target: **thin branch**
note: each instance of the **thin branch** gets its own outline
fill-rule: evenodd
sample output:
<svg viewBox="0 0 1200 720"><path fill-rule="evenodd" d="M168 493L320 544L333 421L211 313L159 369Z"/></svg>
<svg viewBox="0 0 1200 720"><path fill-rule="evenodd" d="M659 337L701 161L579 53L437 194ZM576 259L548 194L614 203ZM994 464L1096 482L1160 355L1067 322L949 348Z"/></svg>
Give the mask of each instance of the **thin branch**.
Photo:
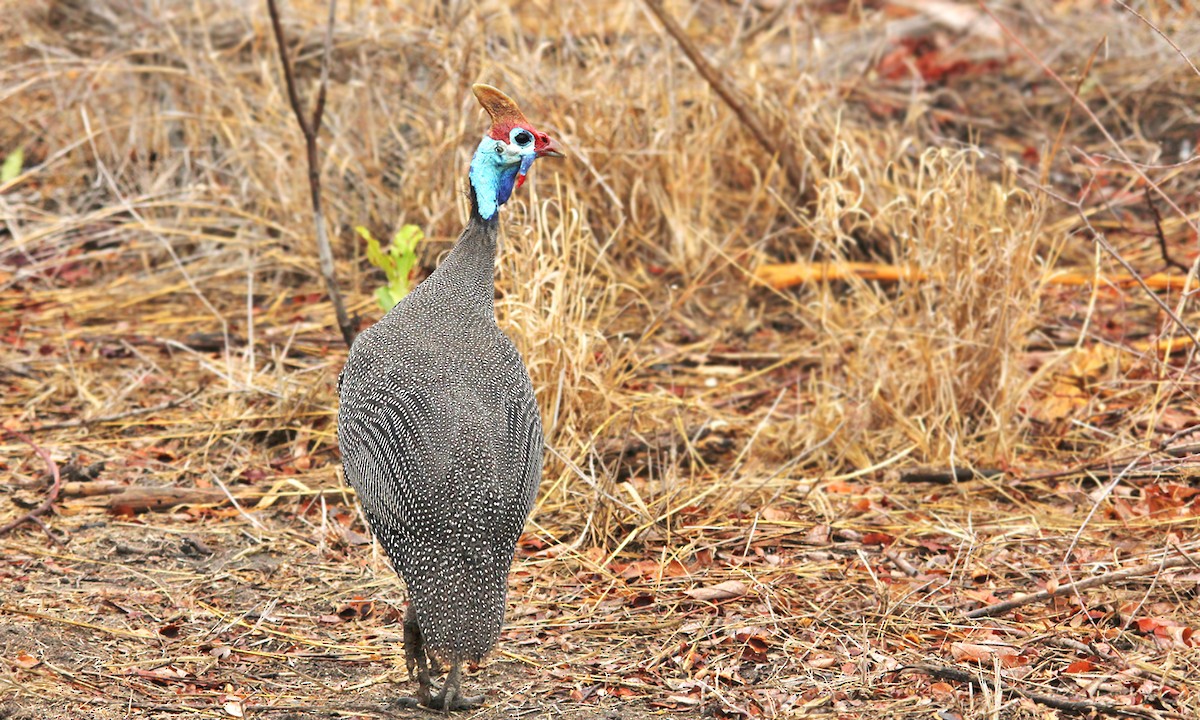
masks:
<svg viewBox="0 0 1200 720"><path fill-rule="evenodd" d="M1174 259L1170 256L1166 239L1161 220L1161 216L1152 198L1149 187L1143 188L1146 203L1151 211L1154 222L1156 234L1161 255L1165 263L1169 266L1173 266L1182 270L1186 273L1190 271L1190 266Z"/></svg>
<svg viewBox="0 0 1200 720"><path fill-rule="evenodd" d="M714 67L704 56L672 15L667 13L661 0L644 0L644 3L680 47L699 73L730 108L768 154L778 156L790 184L800 193L804 193L805 176L797 160L795 150L785 130L773 133L762 118L722 72Z"/></svg>
<svg viewBox="0 0 1200 720"><path fill-rule="evenodd" d="M1187 55L1167 34L1148 19L1121 0L1114 0L1117 4L1127 11L1134 15L1166 41L1175 51L1190 67L1197 76L1200 76L1200 70Z"/></svg>
<svg viewBox="0 0 1200 720"><path fill-rule="evenodd" d="M336 0L330 0L329 17L325 37L321 76L316 101L311 118L306 118L296 86L292 65L288 56L286 42L276 0L266 0L283 68L289 102L305 139L311 202L313 210L321 274L324 280L336 314L337 322L347 346L352 344L355 333L336 282L334 261L323 212L321 200L320 167L318 151L318 136L322 122L326 98L336 5Z"/></svg>
<svg viewBox="0 0 1200 720"><path fill-rule="evenodd" d="M1033 186L1048 196L1075 210L1090 233L1094 242L1100 246L1106 253L1126 269L1130 277L1146 294L1196 346L1200 346L1200 337L1154 292L1147 280L1140 275L1128 260L1093 226L1081 201L1073 201L1044 186L1034 184ZM1191 270L1184 279L1183 289L1187 289L1190 282ZM1161 196L1166 197L1158 186L1151 183L1150 184ZM1172 207L1178 209L1174 201L1169 201Z"/></svg>
<svg viewBox="0 0 1200 720"><path fill-rule="evenodd" d="M1048 707L1084 715L1100 714L1124 717L1145 718L1155 718L1159 716L1135 707L1123 707L1086 698L1075 698L1067 696L1026 690L1018 684L1009 683L1006 688L1019 695L1040 704ZM921 673L935 678L966 683L994 692L998 689L992 681L980 675L961 668L930 664L909 665L905 669Z"/></svg>
<svg viewBox="0 0 1200 720"><path fill-rule="evenodd" d="M30 428L30 432L38 432L92 425L120 420L139 415L149 414L176 407L199 395L203 388L199 388L183 396L149 407L137 408L109 415L92 418L75 418L71 420L45 424Z"/></svg>
<svg viewBox="0 0 1200 720"><path fill-rule="evenodd" d="M54 543L62 545L62 541L52 533L46 525L40 521L39 517L49 511L53 504L58 498L62 485L62 478L57 464L46 450L37 445L26 435L22 433L12 433L13 436L28 444L33 451L45 462L53 480L52 484L44 501L37 507L31 510L22 516L0 528L0 535L3 535L26 522L34 522L40 525Z"/></svg>
<svg viewBox="0 0 1200 720"><path fill-rule="evenodd" d="M1130 579L1157 573L1170 568L1189 566L1195 561L1187 556L1183 556L1131 567L1059 586L1052 591L1045 590L1022 596L974 610L966 613L965 617L971 619L996 616L1026 605L1047 600L1054 597L1070 594L1080 591L1121 582Z"/></svg>
<svg viewBox="0 0 1200 720"><path fill-rule="evenodd" d="M1080 107L1093 124L1116 151L1121 162L1133 168L1143 182L1157 193L1185 222L1195 233L1200 234L1200 226L1167 195L1158 184L1152 181L1144 172L1141 165L1135 162L1108 130L1103 123L1085 101L1072 91L1065 81L1038 56L1005 24L993 13L983 0L979 0L980 7L1001 29L1004 34L1010 40L1069 96L1074 104Z"/></svg>

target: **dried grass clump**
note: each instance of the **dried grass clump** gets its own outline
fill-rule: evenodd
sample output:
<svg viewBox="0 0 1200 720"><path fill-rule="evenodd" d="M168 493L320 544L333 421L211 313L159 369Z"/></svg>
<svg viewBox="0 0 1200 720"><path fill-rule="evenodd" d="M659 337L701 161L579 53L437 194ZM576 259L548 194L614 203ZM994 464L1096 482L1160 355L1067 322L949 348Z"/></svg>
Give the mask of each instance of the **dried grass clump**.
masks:
<svg viewBox="0 0 1200 720"><path fill-rule="evenodd" d="M818 443L823 433L833 433L824 453L826 463L842 457L860 469L902 452L921 462L953 464L980 458L1008 459L1023 425L1018 408L1028 378L1020 363L1031 331L1037 326L1042 272L1055 247L1042 233L1044 206L1002 176L998 181L981 176L977 152L931 149L915 154L887 154L893 160L885 166L870 153L849 149L841 154L841 176L820 184L813 219L808 222L816 255L840 261L850 254L847 226L873 237L891 239L886 250L896 265L912 270L912 279L890 288L858 279L813 289L798 309L822 340L819 365L806 384L819 421L807 435L800 420L793 441L801 447ZM889 190L893 198L885 204L865 208L861 196L865 186Z"/></svg>

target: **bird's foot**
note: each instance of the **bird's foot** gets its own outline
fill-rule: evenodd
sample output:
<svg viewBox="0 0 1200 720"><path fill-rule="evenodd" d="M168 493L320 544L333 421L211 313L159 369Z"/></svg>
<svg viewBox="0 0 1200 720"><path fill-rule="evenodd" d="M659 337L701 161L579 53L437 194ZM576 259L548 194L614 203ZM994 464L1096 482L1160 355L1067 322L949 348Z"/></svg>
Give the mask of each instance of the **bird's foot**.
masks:
<svg viewBox="0 0 1200 720"><path fill-rule="evenodd" d="M431 698L427 706L436 710L441 710L446 713L457 710L469 710L480 706L483 701L483 696L464 696L461 691L461 665L457 662L453 662L447 675L441 692Z"/></svg>
<svg viewBox="0 0 1200 720"><path fill-rule="evenodd" d="M448 713L452 711L470 710L482 706L484 695L470 696L464 696L455 691L451 693L447 693L447 688L443 688L441 693L430 698L430 702L424 706L436 710L441 710Z"/></svg>

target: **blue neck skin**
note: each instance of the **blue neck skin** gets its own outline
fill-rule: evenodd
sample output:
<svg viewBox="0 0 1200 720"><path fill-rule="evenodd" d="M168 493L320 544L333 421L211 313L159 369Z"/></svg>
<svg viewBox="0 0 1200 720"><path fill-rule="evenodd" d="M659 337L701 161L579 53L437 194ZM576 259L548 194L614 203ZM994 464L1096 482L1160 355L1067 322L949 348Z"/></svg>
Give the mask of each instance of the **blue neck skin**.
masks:
<svg viewBox="0 0 1200 720"><path fill-rule="evenodd" d="M475 200L475 209L480 218L486 221L495 221L500 206L508 200L517 181L518 176L524 176L534 160L533 154L521 155L509 152L507 144L486 136L477 148L470 165L469 178Z"/></svg>

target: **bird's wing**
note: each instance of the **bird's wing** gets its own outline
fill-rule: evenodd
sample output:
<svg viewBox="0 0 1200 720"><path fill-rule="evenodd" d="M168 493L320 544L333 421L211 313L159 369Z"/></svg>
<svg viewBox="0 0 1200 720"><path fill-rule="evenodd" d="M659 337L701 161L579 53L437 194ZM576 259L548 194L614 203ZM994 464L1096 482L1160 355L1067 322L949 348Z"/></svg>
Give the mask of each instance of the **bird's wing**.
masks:
<svg viewBox="0 0 1200 720"><path fill-rule="evenodd" d="M444 481L446 470L433 444L437 441L438 404L428 390L380 382L356 393L355 402L343 402L339 411L338 435L346 479L355 490L372 528L389 553L408 542L417 525L433 540L440 527L426 516L442 506L431 485Z"/></svg>
<svg viewBox="0 0 1200 720"><path fill-rule="evenodd" d="M507 461L505 471L513 478L513 501L506 516L507 525L515 530L518 536L533 505L542 474L544 437L539 408L529 379L526 373L523 379L524 391L507 398L505 406Z"/></svg>

